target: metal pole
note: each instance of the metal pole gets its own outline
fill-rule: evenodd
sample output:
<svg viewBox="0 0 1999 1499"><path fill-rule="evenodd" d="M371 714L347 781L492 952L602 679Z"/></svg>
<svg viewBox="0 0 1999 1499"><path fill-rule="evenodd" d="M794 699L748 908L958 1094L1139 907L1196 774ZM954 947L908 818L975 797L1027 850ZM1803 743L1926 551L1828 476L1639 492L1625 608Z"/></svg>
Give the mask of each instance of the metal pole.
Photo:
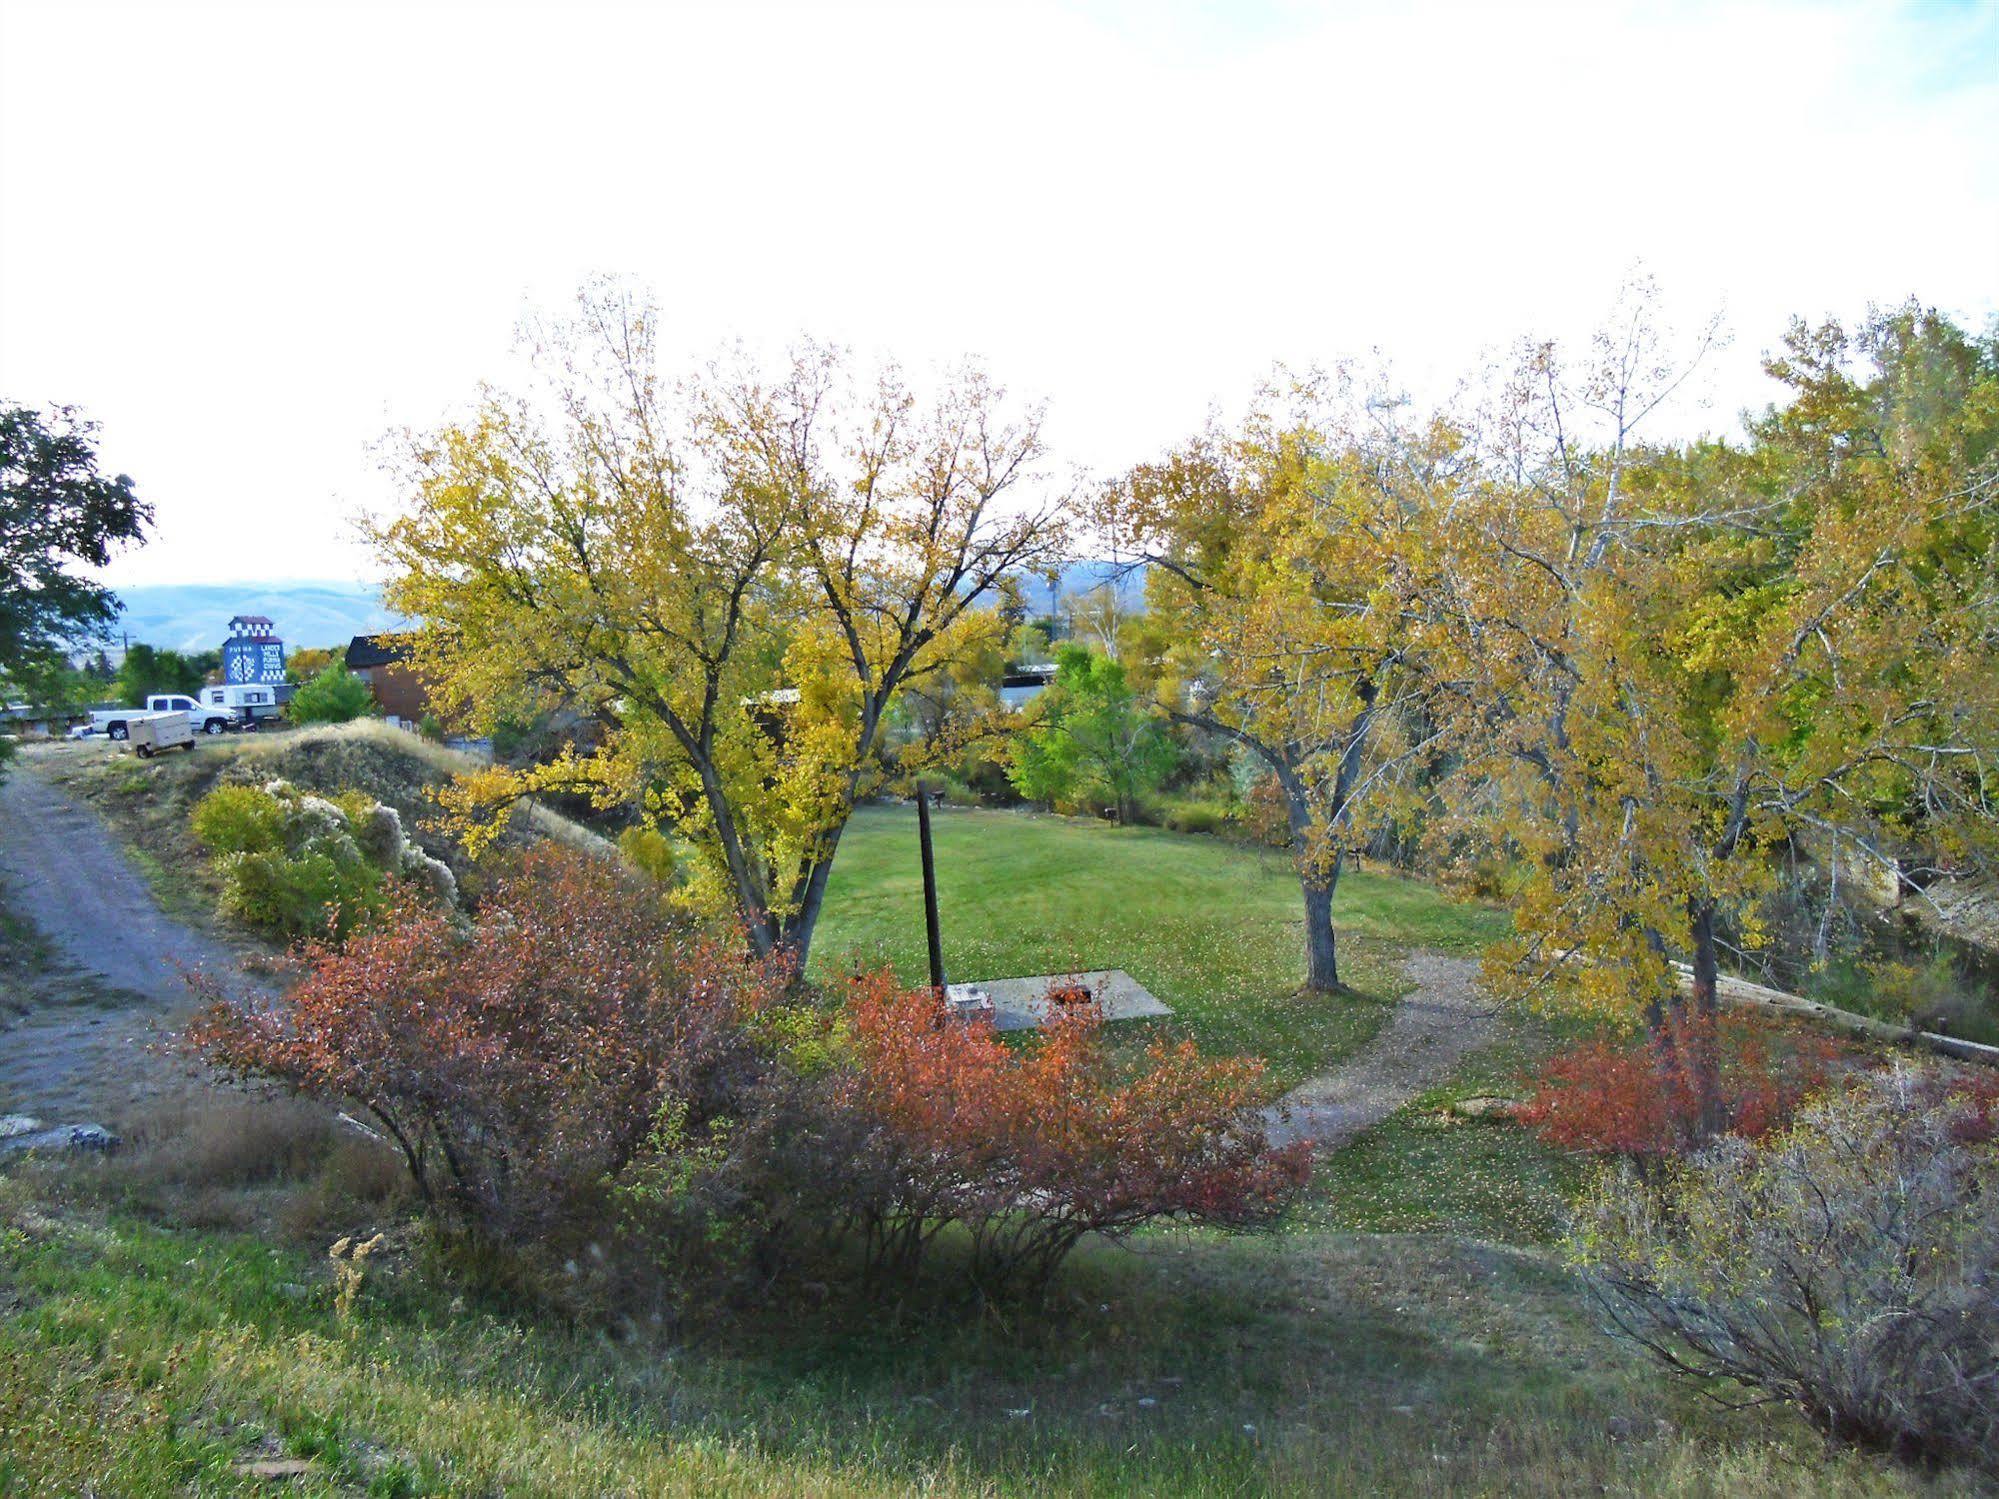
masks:
<svg viewBox="0 0 1999 1499"><path fill-rule="evenodd" d="M927 788L919 781L917 787L917 799L927 935L930 984L939 1002L944 1000L946 985L942 955L935 873Z"/></svg>

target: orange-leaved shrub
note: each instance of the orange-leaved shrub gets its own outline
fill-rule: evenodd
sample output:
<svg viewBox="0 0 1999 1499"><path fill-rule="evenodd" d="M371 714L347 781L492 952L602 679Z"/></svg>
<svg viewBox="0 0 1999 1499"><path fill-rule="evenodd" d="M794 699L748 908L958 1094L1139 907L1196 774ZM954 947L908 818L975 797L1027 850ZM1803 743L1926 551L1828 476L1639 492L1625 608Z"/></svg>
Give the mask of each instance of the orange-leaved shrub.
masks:
<svg viewBox="0 0 1999 1499"><path fill-rule="evenodd" d="M1699 1084L1691 1060L1709 1045L1718 1057L1719 1103L1724 1131L1754 1139L1786 1125L1806 1099L1833 1079L1842 1049L1826 1037L1784 1030L1754 1017L1729 1015L1716 1020L1671 1019L1662 1033L1586 1043L1552 1057L1539 1070L1533 1095L1518 1117L1558 1148L1622 1156L1639 1162L1683 1155L1705 1142Z"/></svg>
<svg viewBox="0 0 1999 1499"><path fill-rule="evenodd" d="M492 880L473 919L408 899L377 929L349 938L345 945L306 944L300 980L269 1009L212 1003L185 1032L185 1045L229 1074L275 1082L297 1093L347 1104L371 1119L398 1147L425 1202L456 1225L516 1241L598 1221L608 1185L642 1149L667 1107L697 1128L731 1111L762 1065L744 1018L778 1001L790 979L781 964L746 960L740 944L705 935L667 913L656 886L597 858L547 846L521 856Z"/></svg>
<svg viewBox="0 0 1999 1499"><path fill-rule="evenodd" d="M1039 1288L1087 1233L1120 1236L1149 1221L1174 1215L1239 1228L1269 1221L1288 1203L1309 1174L1310 1146L1271 1147L1260 1112L1267 1096L1260 1061L1204 1058L1191 1043L1153 1045L1136 1065L1122 1066L1107 1046L1096 1005L1050 1005L1046 1028L1017 1048L995 1035L990 1021L946 1016L930 990L903 990L886 973L857 979L847 1002L849 1061L831 1091L856 1143L847 1209L877 1276L907 1278L944 1227L960 1224L970 1240L971 1277L988 1287L1014 1281Z"/></svg>
<svg viewBox="0 0 1999 1499"><path fill-rule="evenodd" d="M268 1009L213 1002L187 1030L186 1045L227 1072L354 1108L396 1145L431 1212L484 1242L548 1248L592 1241L648 1257L670 1283L738 1279L760 1287L808 1267L822 1274L859 1245L869 1270L901 1287L946 1230L963 1229L976 1283L1043 1285L1085 1234L1119 1235L1166 1215L1243 1228L1274 1218L1307 1176L1309 1147L1272 1148L1262 1123L1262 1064L1203 1058L1190 1044L1162 1045L1124 1062L1107 1046L1094 1004L1058 1005L1045 1032L1013 1047L982 1023L949 1019L929 991L906 991L886 972L857 979L842 1006L801 1005L782 962L748 958L740 933L704 931L669 913L658 884L594 857L548 846L521 857L492 878L474 916L410 902L342 946L307 944L299 981Z"/></svg>

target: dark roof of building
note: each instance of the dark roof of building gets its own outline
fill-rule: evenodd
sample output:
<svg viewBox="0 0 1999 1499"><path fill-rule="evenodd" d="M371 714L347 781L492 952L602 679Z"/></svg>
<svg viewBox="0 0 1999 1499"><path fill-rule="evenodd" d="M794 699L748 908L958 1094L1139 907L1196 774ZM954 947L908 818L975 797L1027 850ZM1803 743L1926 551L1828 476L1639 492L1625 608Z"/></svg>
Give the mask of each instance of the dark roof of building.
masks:
<svg viewBox="0 0 1999 1499"><path fill-rule="evenodd" d="M409 659L411 652L407 636L391 633L354 636L346 650L344 664L350 671L385 665Z"/></svg>
<svg viewBox="0 0 1999 1499"><path fill-rule="evenodd" d="M1054 664L1028 664L1009 668L1002 676L1002 686L1008 688L1039 687L1049 685L1054 679L1058 669Z"/></svg>
<svg viewBox="0 0 1999 1499"><path fill-rule="evenodd" d="M275 622L267 616L246 614L232 617L230 622L232 626L238 624L266 626L271 626Z"/></svg>

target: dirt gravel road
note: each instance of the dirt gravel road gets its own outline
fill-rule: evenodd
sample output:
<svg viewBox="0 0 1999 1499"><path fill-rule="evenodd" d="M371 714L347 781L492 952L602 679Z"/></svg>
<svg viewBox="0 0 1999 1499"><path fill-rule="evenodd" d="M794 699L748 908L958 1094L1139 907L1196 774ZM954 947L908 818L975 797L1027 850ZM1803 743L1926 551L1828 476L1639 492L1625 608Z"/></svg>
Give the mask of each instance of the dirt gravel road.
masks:
<svg viewBox="0 0 1999 1499"><path fill-rule="evenodd" d="M185 972L206 971L233 997L251 998L269 991L240 970L238 954L214 937L164 914L145 880L98 817L34 770L31 757L23 755L0 784L0 890L11 913L36 927L59 963L77 974L78 982L58 986L68 997L43 998L24 1016L0 1032L0 1115L26 1112L52 1121L91 1117L116 1128L118 1116L180 1071L172 1061L145 1049L160 1036L162 1022L186 1010L190 1001Z"/></svg>
<svg viewBox="0 0 1999 1499"><path fill-rule="evenodd" d="M1478 961L1434 952L1417 952L1405 960L1405 970L1418 986L1401 1001L1390 1023L1359 1052L1331 1072L1309 1080L1283 1098L1268 1117L1271 1137L1280 1143L1305 1138L1326 1149L1336 1148L1448 1078L1461 1058L1495 1038L1498 1023L1477 990Z"/></svg>

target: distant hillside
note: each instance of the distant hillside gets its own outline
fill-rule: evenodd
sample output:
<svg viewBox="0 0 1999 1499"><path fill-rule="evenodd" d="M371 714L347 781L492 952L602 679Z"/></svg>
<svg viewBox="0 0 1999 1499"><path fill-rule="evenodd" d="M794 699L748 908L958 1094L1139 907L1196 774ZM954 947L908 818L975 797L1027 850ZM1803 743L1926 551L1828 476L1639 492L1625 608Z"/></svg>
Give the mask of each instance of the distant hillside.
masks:
<svg viewBox="0 0 1999 1499"><path fill-rule="evenodd" d="M1053 590L1045 579L1037 577L1022 578L1023 597L1031 616L1059 612L1060 602L1086 594L1114 579L1120 603L1127 610L1140 611L1144 610L1145 566L1101 561L1082 560L1063 564Z"/></svg>
<svg viewBox="0 0 1999 1499"><path fill-rule="evenodd" d="M343 582L259 582L255 583L135 586L118 591L126 610L116 626L133 641L182 651L218 648L226 636L228 619L237 614L261 614L273 619L279 636L291 647L324 647L344 644L354 635L398 627L403 621L383 608L374 585Z"/></svg>
<svg viewBox="0 0 1999 1499"><path fill-rule="evenodd" d="M290 648L343 645L354 635L401 627L407 622L383 608L375 585L326 581L258 583L136 586L118 591L126 609L118 625L132 640L183 651L212 649L222 644L230 617L243 613L268 615L275 623L280 636ZM1078 561L1064 565L1054 594L1063 599L1085 594L1117 573L1117 565L1101 561ZM1131 610L1144 607L1144 570L1142 565L1117 579L1121 601ZM1029 613L1044 614L1056 608L1048 584L1037 577L1023 580Z"/></svg>

